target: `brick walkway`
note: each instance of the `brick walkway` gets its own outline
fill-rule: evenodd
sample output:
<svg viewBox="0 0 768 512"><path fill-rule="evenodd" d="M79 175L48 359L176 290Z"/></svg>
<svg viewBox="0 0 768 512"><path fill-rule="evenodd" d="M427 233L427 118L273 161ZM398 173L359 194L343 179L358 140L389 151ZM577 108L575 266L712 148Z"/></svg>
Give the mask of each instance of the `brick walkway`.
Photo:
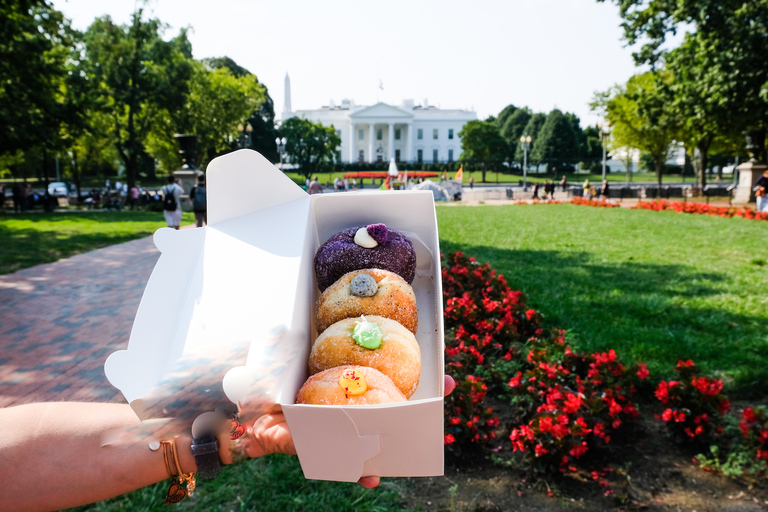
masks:
<svg viewBox="0 0 768 512"><path fill-rule="evenodd" d="M123 401L123 396L105 379L104 362L111 353L127 347L133 321L147 281L160 254L153 244L151 236L68 258L54 263L41 265L0 277L0 407L39 401L87 401L108 402Z"/></svg>

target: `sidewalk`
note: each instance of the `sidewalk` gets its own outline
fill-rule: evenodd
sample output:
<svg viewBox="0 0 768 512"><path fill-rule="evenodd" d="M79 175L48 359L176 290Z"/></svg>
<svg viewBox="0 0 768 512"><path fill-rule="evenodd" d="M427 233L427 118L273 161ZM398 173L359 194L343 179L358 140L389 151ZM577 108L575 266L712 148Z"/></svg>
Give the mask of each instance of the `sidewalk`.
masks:
<svg viewBox="0 0 768 512"><path fill-rule="evenodd" d="M127 347L133 320L147 282L160 253L155 247L151 236L19 271L13 274L0 276L0 407L39 401L81 401L120 402L124 397L105 379L104 362L111 353Z"/></svg>

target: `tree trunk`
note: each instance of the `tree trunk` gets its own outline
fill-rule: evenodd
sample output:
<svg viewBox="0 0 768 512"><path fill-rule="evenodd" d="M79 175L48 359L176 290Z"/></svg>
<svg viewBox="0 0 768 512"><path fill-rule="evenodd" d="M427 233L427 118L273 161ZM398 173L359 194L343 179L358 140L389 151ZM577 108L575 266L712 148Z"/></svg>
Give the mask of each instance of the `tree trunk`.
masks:
<svg viewBox="0 0 768 512"><path fill-rule="evenodd" d="M657 179L657 184L659 192L659 198L661 194L662 184L662 177L665 165L666 159L662 157L655 160L656 173Z"/></svg>
<svg viewBox="0 0 768 512"><path fill-rule="evenodd" d="M706 172L708 164L708 151L710 146L713 139L712 135L707 137L702 138L697 145L697 147L700 153L700 167L701 171L700 176L700 185L702 192L706 184Z"/></svg>

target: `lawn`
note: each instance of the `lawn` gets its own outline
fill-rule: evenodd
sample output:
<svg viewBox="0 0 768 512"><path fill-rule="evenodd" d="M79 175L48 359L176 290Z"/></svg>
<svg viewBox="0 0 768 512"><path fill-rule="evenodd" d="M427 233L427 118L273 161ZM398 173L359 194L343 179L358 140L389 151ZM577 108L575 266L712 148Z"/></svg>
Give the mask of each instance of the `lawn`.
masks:
<svg viewBox="0 0 768 512"><path fill-rule="evenodd" d="M0 217L0 274L5 274L43 263L53 262L80 253L150 235L160 228L166 226L162 212L132 211L120 212L78 212L56 213L34 213ZM193 214L185 213L181 225L194 224Z"/></svg>
<svg viewBox="0 0 768 512"><path fill-rule="evenodd" d="M511 286L526 293L532 306L545 314L547 324L568 330L568 339L579 349L602 352L613 348L627 361L644 360L655 375L672 376L672 368L679 359L692 359L706 371L724 378L729 390L752 396L768 393L768 337L765 327L768 322L768 251L764 245L768 226L760 221L623 209L604 209L567 205L487 206L471 208L437 207L442 253L459 250L490 264L506 276Z"/></svg>

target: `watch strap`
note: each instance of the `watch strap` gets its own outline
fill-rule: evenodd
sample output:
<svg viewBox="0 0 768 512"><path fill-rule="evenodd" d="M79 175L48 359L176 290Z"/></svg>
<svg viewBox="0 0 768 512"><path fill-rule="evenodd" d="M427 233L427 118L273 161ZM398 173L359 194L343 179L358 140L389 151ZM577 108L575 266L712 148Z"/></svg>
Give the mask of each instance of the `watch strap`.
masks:
<svg viewBox="0 0 768 512"><path fill-rule="evenodd" d="M201 479L210 480L219 475L221 469L221 465L219 457L219 444L215 436L209 434L205 434L197 438L193 438L191 446L191 451L195 459L198 475Z"/></svg>

